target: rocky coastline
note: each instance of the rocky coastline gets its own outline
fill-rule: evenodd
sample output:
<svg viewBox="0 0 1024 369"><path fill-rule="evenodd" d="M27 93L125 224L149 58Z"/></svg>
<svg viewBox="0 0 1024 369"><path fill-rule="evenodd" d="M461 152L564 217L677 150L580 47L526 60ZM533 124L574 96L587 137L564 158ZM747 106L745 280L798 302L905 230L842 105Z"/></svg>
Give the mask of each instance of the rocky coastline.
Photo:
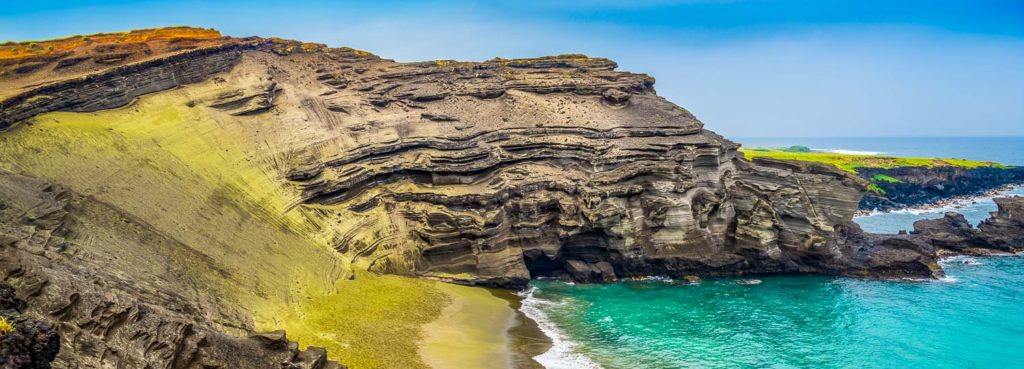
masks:
<svg viewBox="0 0 1024 369"><path fill-rule="evenodd" d="M968 168L952 166L937 166L933 167L858 168L858 176L867 180L881 176L890 180L872 182L884 193L868 192L858 205L861 212L919 209L929 207L939 207L976 197L991 197L1012 187L1024 185L1024 167L988 167Z"/></svg>
<svg viewBox="0 0 1024 369"><path fill-rule="evenodd" d="M1007 195L1020 189L1024 188L1024 184L1015 184L1004 185L983 191L978 194L974 194L950 197L951 198L941 198L929 203L917 205L894 208L888 208L885 210L880 210L873 208L869 210L860 209L856 212L854 216L867 216L875 214L899 211L914 212L925 212L934 211L937 209L953 209L952 212L969 205L999 197L1008 197Z"/></svg>
<svg viewBox="0 0 1024 369"><path fill-rule="evenodd" d="M1024 250L1024 197L1006 197L993 199L999 209L975 228L960 213L948 212L941 219L920 220L914 223L910 236L923 239L938 249L943 256L961 254L970 255L1011 254Z"/></svg>
<svg viewBox="0 0 1024 369"><path fill-rule="evenodd" d="M709 130L693 114L655 94L653 76L619 71L614 61L574 54L514 60L395 62L358 50L270 38L235 38L179 29L150 37L144 31L101 37L58 55L4 60L0 79L0 209L0 278L15 287L26 316L59 326L60 350L53 359L62 367L280 367L318 369L385 366L424 368L430 363L502 356L448 345L467 332L417 332L429 324L462 321L477 309L505 310L496 297L430 283L439 280L465 285L519 289L537 277L591 283L658 275L682 278L787 273L841 275L868 278L938 278L943 272L937 261L941 251L1014 250L1022 232L1020 200L999 200L1000 211L975 231L953 218L923 225L911 235L866 234L853 221L869 182L829 165L742 156L737 144ZM421 345L425 339L438 343L422 354L391 355L391 347ZM366 315L355 317L330 310L354 300ZM324 330L353 328L365 336L352 340ZM363 306L376 300L384 307L410 306L384 312Z"/></svg>

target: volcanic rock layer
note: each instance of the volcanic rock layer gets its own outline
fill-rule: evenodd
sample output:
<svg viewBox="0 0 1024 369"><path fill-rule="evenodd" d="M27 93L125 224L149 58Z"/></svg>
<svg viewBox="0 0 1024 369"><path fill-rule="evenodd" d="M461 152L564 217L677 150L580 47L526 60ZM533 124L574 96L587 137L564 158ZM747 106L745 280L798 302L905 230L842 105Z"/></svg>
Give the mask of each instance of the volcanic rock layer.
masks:
<svg viewBox="0 0 1024 369"><path fill-rule="evenodd" d="M868 180L880 175L893 179L889 181L876 181L875 185L885 192L885 197L871 191L861 200L860 209L867 211L877 210L887 211L910 207L930 205L955 197L974 196L982 196L987 192L1007 186L1024 184L1024 167L1013 167L1009 168L989 167L968 168L952 166L936 166L932 167L858 168L858 176Z"/></svg>
<svg viewBox="0 0 1024 369"><path fill-rule="evenodd" d="M139 33L55 41L55 53L18 43L1 53L0 100L0 180L0 275L15 285L33 313L61 323L61 353L56 360L64 367L268 367L269 362L312 368L330 368L321 349L298 350L279 333L243 338L269 326L303 333L304 342L327 342L347 354L363 343L311 328L339 319L309 319L325 307L309 303L351 285L361 271L426 277L468 284L521 287L531 278L552 277L598 282L637 276L733 275L759 273L817 273L880 277L931 277L941 274L933 245L909 236L882 237L863 233L851 221L867 182L826 165L742 158L737 145L708 130L689 112L656 95L651 76L617 71L613 61L576 55L478 62L437 61L401 64L358 50L276 39L232 38L182 28L164 35ZM406 290L395 296L431 306L432 297ZM401 318L419 319L416 308Z"/></svg>

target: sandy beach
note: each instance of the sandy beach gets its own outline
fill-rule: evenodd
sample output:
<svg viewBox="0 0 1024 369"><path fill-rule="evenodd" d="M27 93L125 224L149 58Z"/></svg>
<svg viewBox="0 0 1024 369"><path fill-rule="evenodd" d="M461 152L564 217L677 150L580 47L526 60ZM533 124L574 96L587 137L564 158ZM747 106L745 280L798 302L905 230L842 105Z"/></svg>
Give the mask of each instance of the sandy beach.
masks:
<svg viewBox="0 0 1024 369"><path fill-rule="evenodd" d="M437 287L453 299L436 320L423 327L423 339L419 347L419 353L426 364L435 369L464 368L499 369L540 369L544 368L530 358L547 350L551 341L537 328L536 324L527 318L518 310L520 298L511 291L462 286L442 283Z"/></svg>

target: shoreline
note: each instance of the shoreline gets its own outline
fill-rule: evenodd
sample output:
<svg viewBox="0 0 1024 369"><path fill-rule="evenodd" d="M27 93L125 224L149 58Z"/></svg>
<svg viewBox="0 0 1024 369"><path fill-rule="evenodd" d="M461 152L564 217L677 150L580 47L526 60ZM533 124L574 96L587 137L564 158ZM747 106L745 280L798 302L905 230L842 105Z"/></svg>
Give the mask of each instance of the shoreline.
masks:
<svg viewBox="0 0 1024 369"><path fill-rule="evenodd" d="M515 311L514 323L506 332L509 338L509 347L512 358L512 369L546 369L542 364L538 362L534 358L547 352L553 347L553 340L540 327L538 323L522 311L522 306L524 298L514 291L498 289L488 289L493 295L508 302L511 309Z"/></svg>
<svg viewBox="0 0 1024 369"><path fill-rule="evenodd" d="M588 357L575 350L576 343L569 339L565 335L547 315L539 305L555 303L532 297L536 289L531 289L517 295L522 300L521 312L535 322L539 330L550 339L551 343L546 351L534 357L534 360L547 369L602 369L602 367Z"/></svg>
<svg viewBox="0 0 1024 369"><path fill-rule="evenodd" d="M418 348L418 354L429 367L436 369L456 368L533 369L601 369L602 367L575 349L576 345L549 319L541 305L556 303L532 297L533 291L518 291L438 282L441 290L453 300L435 320L423 326L424 336ZM1024 190L1024 184L1010 184L994 188L976 196L960 196L944 199L931 204L886 211L858 211L855 216L860 217L891 213L938 213L952 211L997 197L1007 196L1011 192ZM941 255L941 263L952 262L956 257L999 256L1021 255L1017 253L969 252ZM655 281L659 277L647 277Z"/></svg>
<svg viewBox="0 0 1024 369"><path fill-rule="evenodd" d="M497 298L486 289L474 287L438 282L436 287L452 299L436 319L421 328L422 336L417 349L417 353L428 367L435 369L479 368L484 369L506 369L512 367L512 355L509 346L509 336L507 332L514 322L515 314L506 301Z"/></svg>
<svg viewBox="0 0 1024 369"><path fill-rule="evenodd" d="M932 212L936 212L940 210L953 211L980 201L990 200L995 197L1000 197L1008 192L1024 189L1024 184L1007 184L986 191L979 195L973 195L957 196L939 200L930 204L910 206L902 208L884 211L878 210L858 210L854 213L854 217L862 217L883 214L905 212L903 213L919 214Z"/></svg>
<svg viewBox="0 0 1024 369"><path fill-rule="evenodd" d="M436 319L422 327L422 338L418 346L417 352L427 366L434 369L480 368L485 369L546 369L532 358L549 350L552 340L538 327L537 323L525 315L520 309L523 299L513 291L460 285L438 282L437 288L452 299Z"/></svg>

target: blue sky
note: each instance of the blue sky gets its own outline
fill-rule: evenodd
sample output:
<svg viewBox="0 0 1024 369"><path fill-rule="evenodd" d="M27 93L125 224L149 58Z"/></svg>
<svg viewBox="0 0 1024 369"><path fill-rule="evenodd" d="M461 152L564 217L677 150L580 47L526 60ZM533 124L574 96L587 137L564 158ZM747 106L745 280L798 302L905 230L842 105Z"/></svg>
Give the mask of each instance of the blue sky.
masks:
<svg viewBox="0 0 1024 369"><path fill-rule="evenodd" d="M0 1L0 40L42 39L77 34L171 25L213 27L233 36L276 36L360 48L400 61L444 59L481 60L496 57L522 57L576 52L612 58L625 70L655 75L658 93L694 112L709 128L731 137L770 136L893 136L1024 135L1024 1L720 1L682 0L517 2L440 0L413 2L379 0L362 2L238 1L107 1Z"/></svg>

